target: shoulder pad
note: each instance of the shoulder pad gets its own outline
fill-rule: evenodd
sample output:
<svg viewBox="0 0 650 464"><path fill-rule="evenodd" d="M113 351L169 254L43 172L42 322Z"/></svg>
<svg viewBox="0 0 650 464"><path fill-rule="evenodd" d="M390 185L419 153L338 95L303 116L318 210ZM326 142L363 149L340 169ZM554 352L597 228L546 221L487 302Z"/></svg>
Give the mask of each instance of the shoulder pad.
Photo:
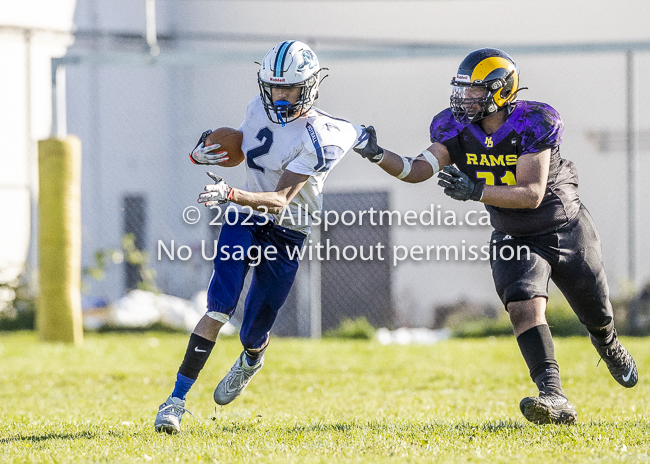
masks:
<svg viewBox="0 0 650 464"><path fill-rule="evenodd" d="M435 142L442 143L457 136L466 126L456 121L450 109L448 107L434 117L430 126L430 139L432 143Z"/></svg>

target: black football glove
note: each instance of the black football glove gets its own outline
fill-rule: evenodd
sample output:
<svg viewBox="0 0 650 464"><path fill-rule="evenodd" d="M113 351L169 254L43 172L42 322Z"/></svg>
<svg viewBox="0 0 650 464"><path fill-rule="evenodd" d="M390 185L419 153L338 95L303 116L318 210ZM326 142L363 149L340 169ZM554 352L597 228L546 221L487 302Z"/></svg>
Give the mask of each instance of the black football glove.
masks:
<svg viewBox="0 0 650 464"><path fill-rule="evenodd" d="M478 201L482 200L485 181L480 181L474 182L465 174L452 165L447 165L438 174L439 180L437 184L444 188L444 193L452 198L456 200L465 201L469 200Z"/></svg>
<svg viewBox="0 0 650 464"><path fill-rule="evenodd" d="M383 160L384 154L384 149L377 145L377 139L376 132L373 126L368 126L365 131L368 135L367 141L364 146L362 142L354 147L354 151L358 153L363 157L367 159L373 163L379 163Z"/></svg>

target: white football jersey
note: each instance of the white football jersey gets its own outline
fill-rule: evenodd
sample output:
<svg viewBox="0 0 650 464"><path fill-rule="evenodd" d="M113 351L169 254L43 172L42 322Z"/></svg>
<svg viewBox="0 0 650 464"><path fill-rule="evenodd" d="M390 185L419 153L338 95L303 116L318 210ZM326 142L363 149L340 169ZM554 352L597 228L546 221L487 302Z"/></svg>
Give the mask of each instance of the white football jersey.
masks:
<svg viewBox="0 0 650 464"><path fill-rule="evenodd" d="M363 128L333 117L313 107L307 114L283 126L270 121L263 107L261 99L258 95L249 103L245 117L239 129L243 134L242 150L246 157L245 161L247 174L244 190L255 192L275 191L278 182L285 170L311 176L289 205L289 211L279 215L274 215L276 224L308 234L311 221L311 213L322 210L322 194L324 182L330 172L349 150L359 142L363 136ZM240 210L242 207L232 204Z"/></svg>

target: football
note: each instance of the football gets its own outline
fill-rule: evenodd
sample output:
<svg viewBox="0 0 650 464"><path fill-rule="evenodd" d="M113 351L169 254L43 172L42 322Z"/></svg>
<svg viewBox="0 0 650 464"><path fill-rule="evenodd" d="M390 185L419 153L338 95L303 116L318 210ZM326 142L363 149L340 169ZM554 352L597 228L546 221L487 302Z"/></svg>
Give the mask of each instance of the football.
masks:
<svg viewBox="0 0 650 464"><path fill-rule="evenodd" d="M221 144L220 148L216 150L217 152L226 151L228 152L228 160L224 163L218 165L222 167L233 167L238 165L244 160L245 156L241 149L241 147L243 136L242 132L229 127L221 127L210 133L206 139L205 146L208 146L214 144Z"/></svg>

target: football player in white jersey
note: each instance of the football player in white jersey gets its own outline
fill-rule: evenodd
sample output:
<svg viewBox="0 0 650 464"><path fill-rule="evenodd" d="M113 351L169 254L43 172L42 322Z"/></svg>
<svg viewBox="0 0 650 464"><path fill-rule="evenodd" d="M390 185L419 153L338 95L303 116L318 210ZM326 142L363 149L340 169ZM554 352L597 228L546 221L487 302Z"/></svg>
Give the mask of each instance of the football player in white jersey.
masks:
<svg viewBox="0 0 650 464"><path fill-rule="evenodd" d="M218 385L214 393L216 404L226 405L241 394L252 378L262 367L272 325L291 288L299 265L297 255L290 252L301 249L309 231L310 222L298 217L321 209L323 184L328 174L349 150L367 136L361 127L331 116L313 107L322 77L318 58L306 44L298 41L285 41L272 48L263 59L258 74L260 94L249 103L245 117L239 129L243 134L242 150L245 154L247 177L244 188L234 188L215 175L215 183L206 187L198 199L208 207L231 201L239 211L231 212L221 231L208 292L208 309L192 334L171 395L160 407L155 422L155 430L170 433L178 433L187 394L210 355L220 329L234 313L252 259L247 254L240 259L225 251L240 247L246 250L257 249L252 282L246 299L240 337L244 349L229 372ZM190 156L196 164L220 164L228 155L216 145L205 146L207 130Z"/></svg>

